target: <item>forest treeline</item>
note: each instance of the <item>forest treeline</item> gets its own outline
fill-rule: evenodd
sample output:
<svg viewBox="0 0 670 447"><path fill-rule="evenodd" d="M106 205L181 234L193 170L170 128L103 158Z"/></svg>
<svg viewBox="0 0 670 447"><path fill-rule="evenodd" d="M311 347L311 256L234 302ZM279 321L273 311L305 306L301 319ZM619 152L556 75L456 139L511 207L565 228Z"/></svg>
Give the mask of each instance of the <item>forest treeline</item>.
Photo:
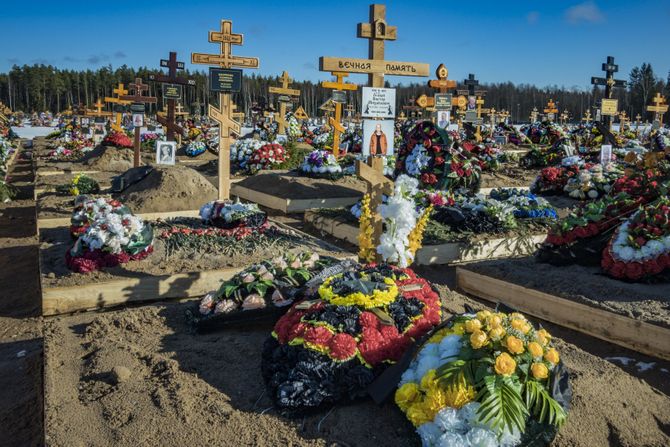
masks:
<svg viewBox="0 0 670 447"><path fill-rule="evenodd" d="M31 65L15 66L7 73L0 74L0 100L14 109L26 112L45 111L59 112L78 105L85 105L90 108L98 99L113 95L112 90L120 83L127 85L138 76L150 85L149 94L159 97L158 107L162 109L161 87L159 83L148 82L149 76L160 71L143 67L137 69L124 65L115 69L109 66L83 71L59 69L52 65ZM535 106L541 113L549 99L553 99L560 111L567 109L573 121L579 120L587 110L595 108L604 93L602 87L583 90L554 85L542 88L533 85L505 82L501 83L482 83L479 88L487 91L484 107L493 107L497 110L508 109L513 121L526 121ZM645 63L630 70L627 89L615 89L614 97L619 99L619 108L633 118L639 113L644 121L652 118L652 114L646 112L646 107L658 91L670 97L670 72L665 80L655 74L651 64ZM279 84L278 77L251 75L245 77L242 91L233 95L234 103L249 116L250 108L255 104L263 107L271 103L276 107L277 95L268 93L268 86ZM184 89L184 107L193 113L197 107L204 112L210 101L217 102L215 95L208 90L207 75L204 71L185 71L184 75L195 79L195 85ZM299 102L311 117L323 115L318 108L331 97L331 91L323 88L320 84L309 81L295 81L291 86L301 91ZM433 95L434 91L423 82L395 86L398 113L415 98L423 94ZM349 93L349 101L360 110L360 90L353 94Z"/></svg>

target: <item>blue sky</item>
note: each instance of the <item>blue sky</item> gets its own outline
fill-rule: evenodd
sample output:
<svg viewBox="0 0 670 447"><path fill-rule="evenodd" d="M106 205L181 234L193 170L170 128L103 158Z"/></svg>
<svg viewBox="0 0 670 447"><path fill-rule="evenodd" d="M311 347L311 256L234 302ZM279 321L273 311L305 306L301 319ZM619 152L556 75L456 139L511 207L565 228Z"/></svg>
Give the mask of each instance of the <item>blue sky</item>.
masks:
<svg viewBox="0 0 670 447"><path fill-rule="evenodd" d="M0 21L0 72L5 72L14 64L48 63L61 68L95 68L106 64L158 67L160 58L167 58L168 51L178 51L179 60L190 62L190 52L217 52L218 46L207 42L208 30L218 29L220 18L232 19L234 32L244 33L244 45L233 49L234 54L260 57L260 74L278 75L285 69L296 79L324 80L330 75L318 71L318 56L367 57L367 41L356 38L356 23L368 21L368 1L345 0L324 2L294 1L169 0L146 2L96 0L63 2L34 0L28 3L12 2L4 5ZM387 1L387 22L398 27L398 41L386 43L386 60L430 63L432 74L439 63L445 63L451 79L462 80L472 72L483 82L509 82L587 87L592 75L601 75L600 67L607 55L613 55L620 67L619 77L625 79L633 66L649 61L659 76L665 78L670 67L667 39L661 33L670 21L670 2L666 0L530 1L477 1L424 0L420 1ZM391 83L426 79L389 77ZM364 83L365 75L352 75L351 80Z"/></svg>

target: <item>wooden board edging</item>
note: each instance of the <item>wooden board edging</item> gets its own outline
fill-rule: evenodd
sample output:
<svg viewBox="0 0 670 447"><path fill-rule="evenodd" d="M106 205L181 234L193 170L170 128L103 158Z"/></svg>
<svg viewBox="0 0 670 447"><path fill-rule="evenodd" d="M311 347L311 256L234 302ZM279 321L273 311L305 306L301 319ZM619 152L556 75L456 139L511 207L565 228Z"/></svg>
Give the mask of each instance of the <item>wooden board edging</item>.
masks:
<svg viewBox="0 0 670 447"><path fill-rule="evenodd" d="M670 360L670 329L569 300L471 271L461 267L456 267L457 288L468 294L496 303L501 302L525 313L545 320L648 355Z"/></svg>
<svg viewBox="0 0 670 447"><path fill-rule="evenodd" d="M337 208L355 204L362 196L362 192L359 196L317 199L297 199L283 198L262 192L253 190L238 184L231 184L231 194L236 196L241 199L261 205L268 208L280 211L286 214L295 213L301 213L311 209L324 208Z"/></svg>
<svg viewBox="0 0 670 447"><path fill-rule="evenodd" d="M136 215L147 221L151 220L175 218L178 217L199 217L199 210L185 210L183 211L157 212L147 213L140 213ZM69 226L71 221L71 217L65 217L61 218L48 218L38 219L38 229L48 229Z"/></svg>

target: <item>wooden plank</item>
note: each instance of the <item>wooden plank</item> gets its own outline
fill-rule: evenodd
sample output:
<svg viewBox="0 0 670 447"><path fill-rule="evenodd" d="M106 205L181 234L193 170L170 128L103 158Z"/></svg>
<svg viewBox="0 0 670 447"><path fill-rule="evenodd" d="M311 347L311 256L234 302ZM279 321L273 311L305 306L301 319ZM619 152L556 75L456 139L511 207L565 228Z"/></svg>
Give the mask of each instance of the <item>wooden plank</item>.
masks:
<svg viewBox="0 0 670 447"><path fill-rule="evenodd" d="M103 172L98 170L63 170L45 171L39 170L35 173L37 177L44 176L58 175L69 174L75 175L82 174L86 175L93 174L97 174Z"/></svg>
<svg viewBox="0 0 670 447"><path fill-rule="evenodd" d="M161 219L166 219L178 217L199 217L199 210L186 210L184 211L156 212L150 213L141 213L135 214L147 221ZM68 226L70 225L70 217L66 217L62 218L47 218L38 220L38 229L47 229Z"/></svg>
<svg viewBox="0 0 670 447"><path fill-rule="evenodd" d="M370 59L342 58L334 57L320 57L320 71L357 73L408 76L429 76L429 64L425 63L390 61Z"/></svg>
<svg viewBox="0 0 670 447"><path fill-rule="evenodd" d="M231 187L231 194L241 199L256 203L270 209L278 210L286 214L291 213L300 213L310 209L321 208L337 208L355 204L361 198L363 194L347 197L316 199L294 199L278 197L273 195L251 189L234 183Z"/></svg>
<svg viewBox="0 0 670 447"><path fill-rule="evenodd" d="M433 245L427 245L418 250L415 256L415 264L420 265L431 265L454 264L491 259L517 257L535 252L535 244L542 242L546 237L545 233L523 238L497 238L471 243L456 242ZM347 222L308 211L304 214L304 219L318 230L343 240L354 245L358 245L359 228Z"/></svg>
<svg viewBox="0 0 670 447"><path fill-rule="evenodd" d="M458 266L456 270L458 288L467 293L492 302L501 302L526 313L545 320L645 354L670 360L670 329L627 317L602 309L586 305L477 273Z"/></svg>
<svg viewBox="0 0 670 447"><path fill-rule="evenodd" d="M42 312L44 316L54 315L82 310L86 310L116 306L136 302L161 300L175 298L184 298L200 296L218 288L222 280L227 280L247 266L241 267L198 272L159 276L142 275L134 278L129 278L101 283L94 283L70 287L43 287L42 296Z"/></svg>

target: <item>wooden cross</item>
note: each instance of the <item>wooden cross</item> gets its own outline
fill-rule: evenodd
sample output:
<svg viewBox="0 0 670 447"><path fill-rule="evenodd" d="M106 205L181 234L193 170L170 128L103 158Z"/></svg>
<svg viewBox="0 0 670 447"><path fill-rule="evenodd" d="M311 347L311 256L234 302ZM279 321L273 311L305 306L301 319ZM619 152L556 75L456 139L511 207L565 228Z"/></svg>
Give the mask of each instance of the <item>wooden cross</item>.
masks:
<svg viewBox="0 0 670 447"><path fill-rule="evenodd" d="M178 103L175 108L175 115L178 116L188 116L189 114L189 112L185 111L181 103Z"/></svg>
<svg viewBox="0 0 670 447"><path fill-rule="evenodd" d="M407 119L406 115L405 115L404 111L401 111L401 112L397 119L401 122L405 122Z"/></svg>
<svg viewBox="0 0 670 447"><path fill-rule="evenodd" d="M591 112L588 108L585 114L582 118L582 122L583 121L588 125L592 120Z"/></svg>
<svg viewBox="0 0 670 447"><path fill-rule="evenodd" d="M145 96L142 93L149 90L149 85L143 83L141 78L136 78L134 83L129 84L129 89L135 93L132 95L121 95L119 99L131 102L136 104L140 104L153 103L157 103L157 97ZM140 163L140 140L141 126L135 126L134 139L134 167L139 167ZM144 112L142 112L143 116Z"/></svg>
<svg viewBox="0 0 670 447"><path fill-rule="evenodd" d="M638 131L641 121L642 116L638 113L635 118L636 120L636 132Z"/></svg>
<svg viewBox="0 0 670 447"><path fill-rule="evenodd" d="M240 124L234 120L232 102L230 93L219 92L219 109L210 105L208 111L210 117L219 122L219 161L218 166L219 200L228 200L230 196L230 153L231 133L239 135L241 128ZM208 40L212 43L220 43L220 54L192 53L191 57L192 63L218 66L224 68L238 67L249 68L257 68L259 64L258 58L252 57L236 56L232 55L232 45L243 45L243 34L232 34L232 20L221 20L221 31L210 31Z"/></svg>
<svg viewBox="0 0 670 447"><path fill-rule="evenodd" d="M335 110L335 118L329 118L329 123L333 128L333 146L332 150L335 157L339 157L339 150L340 136L345 130L344 126L341 124L342 114L342 104L338 102L334 102ZM324 81L321 83L322 87L339 91L357 91L358 86L354 84L344 82L345 77L349 76L349 73L339 72L333 72L332 75L336 77L336 82L328 81Z"/></svg>
<svg viewBox="0 0 670 447"><path fill-rule="evenodd" d="M565 110L561 113L560 117L562 124L566 124L568 119L569 119L569 114L567 110Z"/></svg>
<svg viewBox="0 0 670 447"><path fill-rule="evenodd" d="M347 118L350 122L352 118L355 108L353 104L352 103L348 103L345 109L345 110L347 113Z"/></svg>
<svg viewBox="0 0 670 447"><path fill-rule="evenodd" d="M531 123L533 123L537 121L537 118L539 113L537 109L537 107L534 107L530 114L529 118Z"/></svg>
<svg viewBox="0 0 670 447"><path fill-rule="evenodd" d="M475 75L471 73L465 81L464 79L464 84L466 85L467 89L467 94L470 96L484 96L486 92L482 91L477 91L475 87L479 85L479 80L476 80Z"/></svg>
<svg viewBox="0 0 670 447"><path fill-rule="evenodd" d="M663 125L663 116L668 110L668 106L665 102L665 98L658 92L653 99L654 106L647 106L647 111L654 112L654 121L658 120L661 128Z"/></svg>
<svg viewBox="0 0 670 447"><path fill-rule="evenodd" d="M487 113L490 111L487 109L483 109L482 107L485 101L481 98L477 96L476 102L477 112L476 133L476 137L477 141L481 141L481 122L482 115L483 113Z"/></svg>
<svg viewBox="0 0 670 447"><path fill-rule="evenodd" d="M545 106L544 113L546 114L547 120L551 122L552 121L554 120L555 115L558 111L554 102L553 103L553 99L549 99L549 100L546 107Z"/></svg>
<svg viewBox="0 0 670 447"><path fill-rule="evenodd" d="M493 128L495 127L496 123L496 109L494 108L490 108L489 111L489 116L492 128L492 134L493 132Z"/></svg>
<svg viewBox="0 0 670 447"><path fill-rule="evenodd" d="M279 98L280 109L279 107L279 116L274 119L279 124L278 134L285 134L285 129L287 125L286 118L286 109L287 103L290 103L292 97L298 98L300 95L300 90L289 88L291 80L287 71L283 71L281 78L281 87L272 86L268 88L269 93L273 93L281 95ZM289 98L282 98L283 95Z"/></svg>
<svg viewBox="0 0 670 447"><path fill-rule="evenodd" d="M120 99L121 96L128 94L128 90L124 88L124 83L119 83L117 88L113 89L113 93L117 96L111 97L105 97L104 100L106 103L116 104L120 106L129 104L129 101L125 101ZM122 132L122 125L123 113L115 110L115 120L113 124L112 122L111 128L118 132Z"/></svg>
<svg viewBox="0 0 670 447"><path fill-rule="evenodd" d="M386 6L375 4L370 6L370 23L359 23L357 37L369 40L369 59L325 57L320 57L320 71L329 72L343 72L368 74L368 84L372 87L384 88L384 75L413 76L428 76L430 65L423 63L388 61L384 60L385 40L397 40L397 27L388 25L385 19L386 13Z"/></svg>
<svg viewBox="0 0 670 447"><path fill-rule="evenodd" d="M111 112L103 111L104 104L101 101L99 97L94 105L95 106L95 110L88 110L85 114L93 116L97 117L110 116L113 114Z"/></svg>
<svg viewBox="0 0 670 447"><path fill-rule="evenodd" d="M506 123L507 122L507 118L511 115L510 114L507 110L503 109L498 115L501 119L502 117L502 122Z"/></svg>
<svg viewBox="0 0 670 447"><path fill-rule="evenodd" d="M367 183L367 191L370 196L370 208L372 216L372 220L371 224L373 229L372 244L375 248L375 262L382 262L381 256L376 250L380 243L380 238L383 231L383 222L381 217L377 210L382 203L383 195L390 196L393 192L393 182L383 175L384 162L384 158L378 157L372 157L370 161L370 165L358 161L356 164L356 175Z"/></svg>
<svg viewBox="0 0 670 447"><path fill-rule="evenodd" d="M270 123L274 122L274 112L269 111L265 111L264 110L263 115L266 119L266 121Z"/></svg>
<svg viewBox="0 0 670 447"><path fill-rule="evenodd" d="M451 90L455 89L457 85L456 81L452 80L448 80L448 70L442 62L436 69L436 75L437 79L428 81L428 85L434 89L438 90L439 93L447 93Z"/></svg>
<svg viewBox="0 0 670 447"><path fill-rule="evenodd" d="M243 123L244 121L245 113L240 111L236 113L235 108L236 110L237 106L236 104L232 103L232 112L231 117L239 123Z"/></svg>
<svg viewBox="0 0 670 447"><path fill-rule="evenodd" d="M606 74L606 78L594 77L591 78L591 84L597 86L605 86L605 99L612 99L613 88L616 87L626 88L626 81L614 79L614 74L619 71L618 65L614 63L614 57L608 56L606 62L602 64L602 69ZM607 115L604 117L606 126L611 127L611 116Z"/></svg>
<svg viewBox="0 0 670 447"><path fill-rule="evenodd" d="M174 84L182 86L187 85L195 85L195 80L177 76L177 70L184 70L184 63L177 60L177 52L170 52L168 60L160 59L160 66L168 68L168 76L160 75L151 75L149 79L165 84ZM158 122L166 128L167 141L175 141L175 135L179 135L179 143L184 129L175 121L176 116L175 111L176 98L167 98L167 114L165 118L160 116L157 117Z"/></svg>
<svg viewBox="0 0 670 447"><path fill-rule="evenodd" d="M619 114L619 118L620 126L619 133L623 133L625 131L625 127L627 122L630 122L630 119L628 119L627 114L624 110Z"/></svg>

